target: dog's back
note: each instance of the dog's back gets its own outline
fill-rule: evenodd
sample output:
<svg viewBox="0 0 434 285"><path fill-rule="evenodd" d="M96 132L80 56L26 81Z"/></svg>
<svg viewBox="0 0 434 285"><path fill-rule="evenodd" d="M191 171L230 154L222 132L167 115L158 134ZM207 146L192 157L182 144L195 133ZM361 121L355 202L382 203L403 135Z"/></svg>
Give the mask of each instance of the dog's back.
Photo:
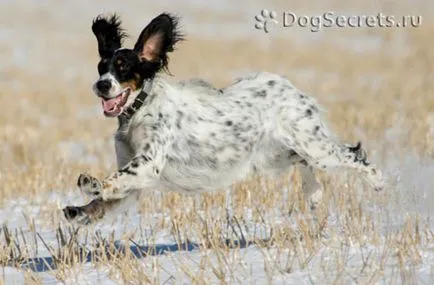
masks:
<svg viewBox="0 0 434 285"><path fill-rule="evenodd" d="M164 167L161 171L161 180L164 188L190 192L208 191L226 187L243 178L252 171L269 174L279 174L287 170L294 163L293 150L287 147L283 130L293 128L297 130L297 124L307 124L306 120L312 124L320 121L318 109L313 100L297 91L287 79L278 75L263 72L236 80L234 84L222 89L222 92L208 84L192 82L170 86L160 78L154 79L155 89L151 90L149 103L138 118L145 117L150 119L136 121L131 124L128 131L133 138L148 137L152 134L143 134L143 130L150 129L143 125L166 124L160 133L165 133L171 142L167 150ZM308 119L305 118L307 109L313 110ZM288 126L281 126L288 122Z"/></svg>

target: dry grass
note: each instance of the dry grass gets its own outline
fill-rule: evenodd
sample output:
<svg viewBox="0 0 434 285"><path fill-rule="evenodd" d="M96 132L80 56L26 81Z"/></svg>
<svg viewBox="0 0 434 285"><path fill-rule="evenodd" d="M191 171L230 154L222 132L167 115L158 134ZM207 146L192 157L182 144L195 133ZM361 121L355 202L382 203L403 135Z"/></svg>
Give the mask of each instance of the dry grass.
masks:
<svg viewBox="0 0 434 285"><path fill-rule="evenodd" d="M362 185L355 175L347 174L317 174L325 189L322 203L314 214L308 211L299 191L300 183L297 173L291 173L285 178L289 186L287 190L274 189L275 182L255 177L234 187L235 230L225 224L225 198L223 193L204 194L199 197L188 197L174 193L165 194L151 193L139 206L140 227L120 234L123 241L153 244L163 237L179 244L188 240L198 242L203 248L191 254L174 253L138 260L128 255L110 253L91 263L89 272L102 272L117 282L136 284L149 283L233 284L246 283L288 282L296 272L304 272L307 284L419 284L417 268L425 264L424 253L433 249L434 237L431 221L426 213L396 211L412 189L400 189L396 177L391 177L391 187L384 193L374 193ZM47 20L34 28L50 45L62 48L58 59L49 59L50 53L39 54L47 64L40 73L15 65L5 65L1 72L2 87L0 93L0 136L2 143L0 150L0 205L7 208L11 201L19 198L42 203L36 215L32 212L24 212L24 230L6 224L1 230L0 265L15 265L36 254L37 249L44 251L43 237L38 238L37 233L40 229L52 236L59 235L59 241L49 245L49 254L57 258L58 269L48 274L62 283L74 279L84 269L73 264L79 262L77 252L84 244L89 250L114 242L108 231L102 236L95 235L95 229L82 229L75 235L63 221L54 200L42 201L36 199L53 192L67 195L78 192L75 185L79 173L87 171L101 178L114 169L114 153L111 138L116 122L103 118L89 86L96 75L96 47L89 30L81 36L77 30L70 38L48 30L52 23ZM219 86L227 85L239 70L265 70L286 75L300 89L315 95L328 112L326 116L333 130L344 140L354 142L360 139L366 142L371 154L379 165L388 165L388 159L405 160L405 153L412 153L429 160L434 158L434 82L433 78L434 54L433 44L434 22L425 19L422 28L403 30L363 30L356 33L347 32L349 37L376 35L384 44L378 49L359 53L330 41L319 41L312 45L299 45L282 35L275 35L266 47L255 44L254 39L212 39L191 35L172 56L171 71L175 76L169 81L201 76ZM227 238L239 238L242 232L248 239L259 242L253 254L244 249L230 249L222 242ZM25 272L26 283L38 284L46 280L40 274ZM392 52L401 37L406 37L406 52ZM264 274L258 279L254 279L253 265L257 259ZM6 58L13 55L14 44L0 48ZM338 38L341 31L327 33L332 38ZM432 265L429 281L434 281L434 270ZM5 223L14 217L1 217ZM267 243L260 243L264 237L270 238Z"/></svg>

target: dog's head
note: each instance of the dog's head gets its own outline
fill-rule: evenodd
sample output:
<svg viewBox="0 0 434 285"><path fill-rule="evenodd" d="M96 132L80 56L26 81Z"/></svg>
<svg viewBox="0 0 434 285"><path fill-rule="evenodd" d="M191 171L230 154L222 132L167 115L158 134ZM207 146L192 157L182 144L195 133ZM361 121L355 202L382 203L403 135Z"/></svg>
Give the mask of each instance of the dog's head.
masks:
<svg viewBox="0 0 434 285"><path fill-rule="evenodd" d="M100 77L93 86L94 92L101 98L104 114L109 117L115 117L122 113L123 109L132 103L142 87L145 80L151 79L161 70L167 71L168 65L168 53L174 51L174 46L178 41L182 40L182 36L178 30L178 19L172 15L163 13L152 20L141 32L133 49L122 48L122 41L126 36L120 25L120 21L117 15L106 17L99 16L93 21L92 30L96 37L98 42L98 51L101 59L98 65L98 72Z"/></svg>

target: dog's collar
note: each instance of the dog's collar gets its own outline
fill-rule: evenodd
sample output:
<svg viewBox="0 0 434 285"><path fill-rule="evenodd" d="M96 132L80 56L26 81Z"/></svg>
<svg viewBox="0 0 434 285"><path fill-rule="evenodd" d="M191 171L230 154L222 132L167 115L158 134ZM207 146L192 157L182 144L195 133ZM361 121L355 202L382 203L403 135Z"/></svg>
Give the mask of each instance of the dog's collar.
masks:
<svg viewBox="0 0 434 285"><path fill-rule="evenodd" d="M148 93L143 90L142 89L135 99L133 103L133 104L124 110L120 116L125 117L122 119L126 119L128 120L135 114L138 109L140 109L148 95Z"/></svg>

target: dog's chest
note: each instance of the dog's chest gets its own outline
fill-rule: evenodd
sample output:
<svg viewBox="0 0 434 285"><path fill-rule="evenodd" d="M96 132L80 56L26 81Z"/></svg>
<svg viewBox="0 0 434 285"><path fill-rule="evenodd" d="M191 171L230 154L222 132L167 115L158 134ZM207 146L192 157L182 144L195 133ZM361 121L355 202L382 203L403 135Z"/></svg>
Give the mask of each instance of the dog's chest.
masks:
<svg viewBox="0 0 434 285"><path fill-rule="evenodd" d="M115 137L115 146L118 168L125 166L134 156L137 152L134 146L131 142L131 134L129 128L129 122L123 121L125 122L120 122L118 129L115 134L114 139Z"/></svg>

